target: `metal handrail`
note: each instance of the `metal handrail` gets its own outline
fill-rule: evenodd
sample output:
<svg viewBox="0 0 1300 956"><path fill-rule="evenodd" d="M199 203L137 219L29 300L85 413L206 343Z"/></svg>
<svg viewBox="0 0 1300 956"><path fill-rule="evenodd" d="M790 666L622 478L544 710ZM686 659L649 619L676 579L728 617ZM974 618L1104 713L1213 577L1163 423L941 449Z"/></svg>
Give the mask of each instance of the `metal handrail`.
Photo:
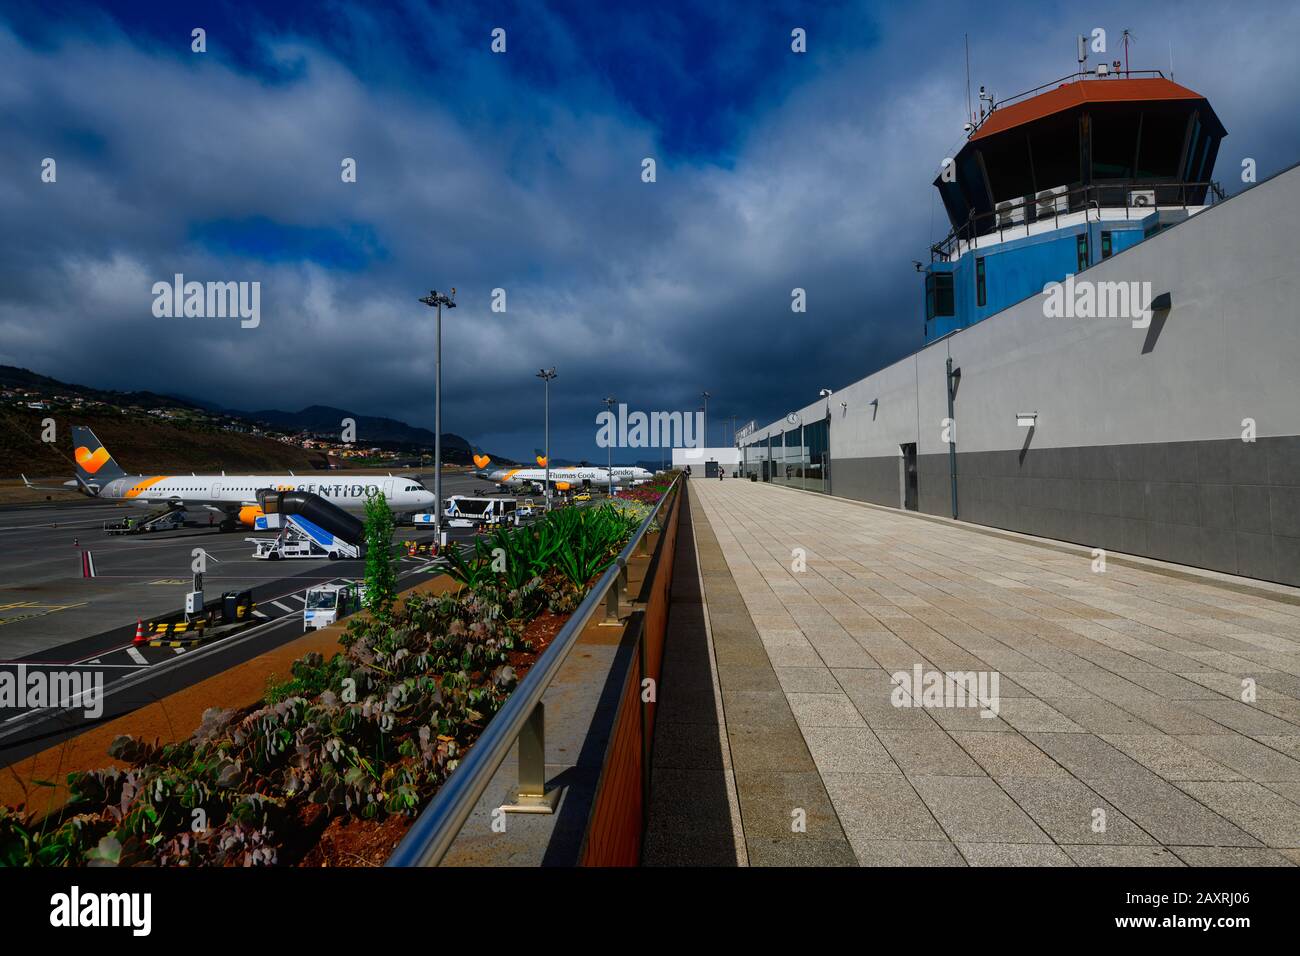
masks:
<svg viewBox="0 0 1300 956"><path fill-rule="evenodd" d="M1002 208L978 213L972 209L967 221L958 227L954 227L944 239L931 246L932 262L949 262L954 251L963 241L978 246L979 237L997 232L1000 240L1007 230L1023 228L1028 236L1030 225L1045 218L1037 215L1030 216L1030 209L1037 210L1038 196L1030 197L1018 197ZM1127 199L1130 190L1179 190L1182 197L1178 205L1186 206L1187 190L1205 188L1211 203L1225 199L1222 187L1215 181L1177 181L1121 180L1112 182L1099 182L1073 188L1061 193L1053 194L1053 219L1058 222L1062 212L1055 208L1056 201L1065 198L1069 207L1064 214L1076 213L1094 203L1099 212L1103 208L1141 208L1155 211L1155 207L1134 207L1126 201L1123 205L1103 201L1091 195L1122 191ZM997 218L1024 210L1022 222L998 225ZM985 231L980 230L981 221L994 220L993 225Z"/></svg>
<svg viewBox="0 0 1300 956"><path fill-rule="evenodd" d="M609 568L593 587L551 643L472 746L467 757L447 779L426 808L419 815L386 863L389 867L436 866L446 854L496 772L520 736L540 712L542 698L581 634L596 614L610 591L619 595L620 581L625 590L627 562L665 505L680 493L682 477L679 473Z"/></svg>

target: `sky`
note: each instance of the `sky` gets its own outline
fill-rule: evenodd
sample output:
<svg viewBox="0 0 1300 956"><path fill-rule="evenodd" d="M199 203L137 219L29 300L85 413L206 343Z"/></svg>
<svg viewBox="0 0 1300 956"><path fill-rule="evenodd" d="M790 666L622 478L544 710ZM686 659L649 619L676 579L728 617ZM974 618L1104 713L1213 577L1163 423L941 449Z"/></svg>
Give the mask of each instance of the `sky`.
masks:
<svg viewBox="0 0 1300 956"><path fill-rule="evenodd" d="M551 452L556 458L602 460L595 417L611 394L634 411L695 411L708 390L711 444L729 437L731 418L764 424L914 351L922 344L922 288L912 263L949 230L932 183L941 161L959 148L966 111L964 37L969 37L972 83L1006 97L1073 72L1076 34L1106 29L1109 60L1118 57L1121 30L1133 31L1132 67L1162 69L1209 99L1228 130L1214 177L1236 192L1243 157L1255 159L1260 179L1300 161L1300 5L1292 3L804 3L329 3L191 3L49 4L0 0L0 362L98 388L153 390L246 410L330 405L433 427L434 319L419 297L456 287L457 308L443 318L443 426L486 450L524 460L543 444L542 367L551 367ZM153 286L180 273L190 282L259 282L260 320L155 315ZM807 312L791 312L792 289L805 289ZM807 52L791 51L794 29L805 30ZM44 159L55 159L56 181L41 181ZM193 51L192 29L205 30L206 52ZM356 182L343 182L342 163L355 159ZM655 161L655 182L642 181L645 159ZM504 290L505 312L492 311L495 289ZM505 52L491 50L496 29L504 30Z"/></svg>

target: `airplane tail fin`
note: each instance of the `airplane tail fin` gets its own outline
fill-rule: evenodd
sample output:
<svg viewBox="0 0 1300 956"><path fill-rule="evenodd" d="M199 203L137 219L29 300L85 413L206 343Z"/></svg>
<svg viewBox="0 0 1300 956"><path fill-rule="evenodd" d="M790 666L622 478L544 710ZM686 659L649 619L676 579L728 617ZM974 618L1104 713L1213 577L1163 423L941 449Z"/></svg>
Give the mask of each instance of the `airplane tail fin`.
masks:
<svg viewBox="0 0 1300 956"><path fill-rule="evenodd" d="M126 474L88 426L73 426L72 435L77 477L82 484L91 484L102 485Z"/></svg>
<svg viewBox="0 0 1300 956"><path fill-rule="evenodd" d="M488 471L488 467L491 463L491 458L482 449L477 446L473 446L472 451L472 459L476 467L476 476L482 478L488 478L490 475Z"/></svg>

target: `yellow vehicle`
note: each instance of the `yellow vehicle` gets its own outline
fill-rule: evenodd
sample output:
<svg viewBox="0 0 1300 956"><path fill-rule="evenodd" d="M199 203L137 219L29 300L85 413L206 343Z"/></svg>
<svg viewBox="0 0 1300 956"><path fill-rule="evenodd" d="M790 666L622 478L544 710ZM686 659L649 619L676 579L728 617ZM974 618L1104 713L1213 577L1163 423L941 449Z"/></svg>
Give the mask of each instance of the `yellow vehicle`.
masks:
<svg viewBox="0 0 1300 956"><path fill-rule="evenodd" d="M574 496L573 500L576 502L583 501L588 501L592 500L592 495L588 492L583 492Z"/></svg>

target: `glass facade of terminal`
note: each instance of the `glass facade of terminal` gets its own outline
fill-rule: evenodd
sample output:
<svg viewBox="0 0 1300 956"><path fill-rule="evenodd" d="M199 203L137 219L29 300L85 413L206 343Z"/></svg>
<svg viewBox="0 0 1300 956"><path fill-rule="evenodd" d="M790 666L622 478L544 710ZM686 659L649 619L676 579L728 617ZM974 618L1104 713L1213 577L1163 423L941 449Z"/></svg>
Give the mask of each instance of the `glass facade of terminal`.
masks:
<svg viewBox="0 0 1300 956"><path fill-rule="evenodd" d="M831 489L829 442L829 418L800 425L787 426L784 432L774 431L765 438L744 446L742 470L746 478L752 476L759 481L765 481L828 494Z"/></svg>

